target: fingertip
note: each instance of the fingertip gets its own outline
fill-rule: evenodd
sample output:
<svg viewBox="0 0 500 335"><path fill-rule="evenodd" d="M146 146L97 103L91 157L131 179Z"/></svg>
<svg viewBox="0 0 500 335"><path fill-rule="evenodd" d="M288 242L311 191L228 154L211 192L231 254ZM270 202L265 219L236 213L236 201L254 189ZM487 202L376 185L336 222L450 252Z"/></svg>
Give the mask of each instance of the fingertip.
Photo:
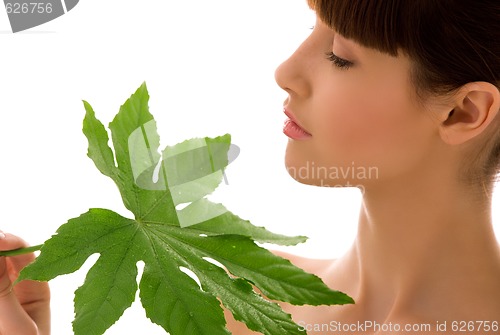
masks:
<svg viewBox="0 0 500 335"><path fill-rule="evenodd" d="M29 245L28 243L19 237L15 235L1 231L0 232L2 235L0 239L0 250L11 250L15 249L28 247Z"/></svg>

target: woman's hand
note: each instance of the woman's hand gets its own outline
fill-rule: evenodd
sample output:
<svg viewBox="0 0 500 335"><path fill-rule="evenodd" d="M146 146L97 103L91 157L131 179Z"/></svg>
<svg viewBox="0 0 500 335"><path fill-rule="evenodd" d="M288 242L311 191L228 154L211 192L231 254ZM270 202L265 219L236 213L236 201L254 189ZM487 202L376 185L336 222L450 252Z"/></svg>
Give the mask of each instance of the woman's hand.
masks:
<svg viewBox="0 0 500 335"><path fill-rule="evenodd" d="M18 276L21 269L30 263L35 259L35 255L34 253L10 257L0 257L0 335L11 335L15 334L30 335L50 335L50 293L48 284L34 281L23 281L17 284L13 288L12 284ZM5 234L0 231L0 250L10 250L19 248L28 247L27 243L20 238L11 234Z"/></svg>

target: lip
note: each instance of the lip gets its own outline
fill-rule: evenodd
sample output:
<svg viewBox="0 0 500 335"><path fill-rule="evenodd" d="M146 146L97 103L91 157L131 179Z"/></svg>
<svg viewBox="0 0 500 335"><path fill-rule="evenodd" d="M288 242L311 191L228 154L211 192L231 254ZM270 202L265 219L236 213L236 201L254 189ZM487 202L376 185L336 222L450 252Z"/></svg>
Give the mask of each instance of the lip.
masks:
<svg viewBox="0 0 500 335"><path fill-rule="evenodd" d="M285 107L284 112L288 118L285 122L283 128L283 133L290 138L296 140L304 140L313 136L301 126L292 112Z"/></svg>

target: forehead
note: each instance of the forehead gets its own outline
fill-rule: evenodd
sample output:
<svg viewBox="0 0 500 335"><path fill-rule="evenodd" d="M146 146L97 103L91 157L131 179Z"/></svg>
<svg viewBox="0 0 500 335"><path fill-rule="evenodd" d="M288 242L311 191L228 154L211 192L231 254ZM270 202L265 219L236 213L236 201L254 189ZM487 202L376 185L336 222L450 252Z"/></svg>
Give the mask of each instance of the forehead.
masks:
<svg viewBox="0 0 500 335"><path fill-rule="evenodd" d="M418 0L307 0L307 4L316 14L318 18L328 26L339 34L358 43L363 46L375 49L379 51L393 56L397 56L400 49L404 51L411 44L409 40L416 38L418 34L409 31L415 16L418 16L413 7Z"/></svg>

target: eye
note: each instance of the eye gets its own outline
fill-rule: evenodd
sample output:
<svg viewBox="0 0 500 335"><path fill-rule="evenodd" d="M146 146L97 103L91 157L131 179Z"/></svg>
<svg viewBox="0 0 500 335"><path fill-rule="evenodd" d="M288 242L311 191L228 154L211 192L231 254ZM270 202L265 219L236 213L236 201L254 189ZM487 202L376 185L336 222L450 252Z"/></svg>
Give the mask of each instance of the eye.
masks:
<svg viewBox="0 0 500 335"><path fill-rule="evenodd" d="M346 70L350 68L354 65L352 62L339 57L332 52L327 52L326 55L328 60L329 60L338 68L344 70Z"/></svg>

